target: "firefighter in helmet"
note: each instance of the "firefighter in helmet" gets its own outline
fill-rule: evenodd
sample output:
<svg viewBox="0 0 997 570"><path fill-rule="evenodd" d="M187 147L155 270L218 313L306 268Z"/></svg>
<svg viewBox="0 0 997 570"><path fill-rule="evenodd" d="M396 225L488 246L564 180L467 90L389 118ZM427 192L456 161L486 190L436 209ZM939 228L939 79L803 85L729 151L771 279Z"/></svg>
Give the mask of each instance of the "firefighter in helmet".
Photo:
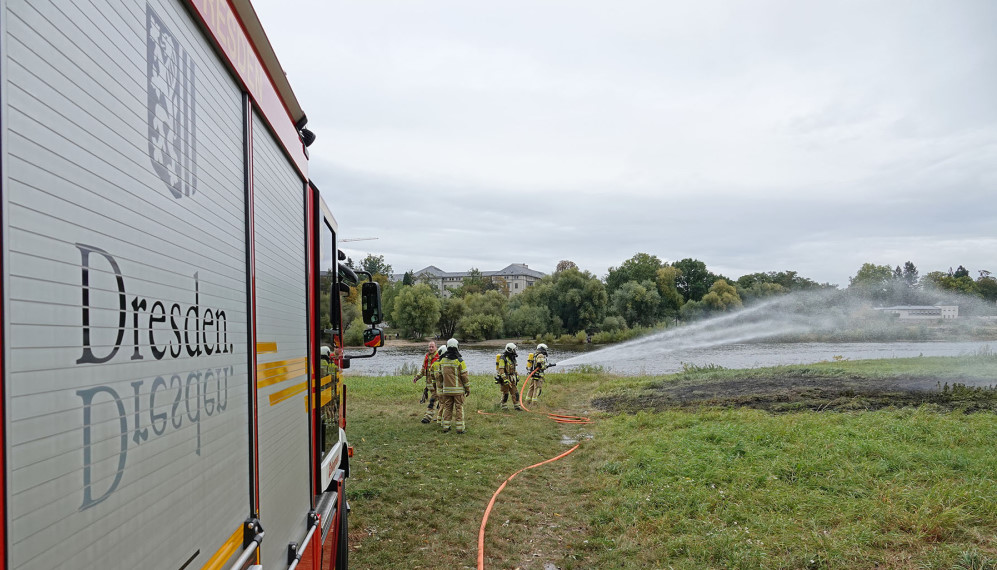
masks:
<svg viewBox="0 0 997 570"><path fill-rule="evenodd" d="M438 395L436 409L427 410L426 418L439 424L442 424L443 408L440 397L442 393L442 378L440 366L440 362L447 349L447 345L443 344L437 350L435 359L430 368L430 372L435 386L436 394ZM423 423L429 423L424 420Z"/></svg>
<svg viewBox="0 0 997 570"><path fill-rule="evenodd" d="M463 406L465 397L469 395L469 383L467 366L460 354L458 348L458 341L452 338L447 341L445 353L438 363L441 382L440 394L443 413L442 427L444 434L454 428L458 434L465 433L466 429Z"/></svg>
<svg viewBox="0 0 997 570"><path fill-rule="evenodd" d="M435 341L430 341L421 367L419 371L413 379L413 383L417 383L420 377L426 377L426 385L419 403L424 403L429 402L426 414L422 419L422 423L428 423L432 420L433 412L435 409L437 401L437 395L436 386L431 374L430 369L437 356L437 347Z"/></svg>
<svg viewBox="0 0 997 570"><path fill-rule="evenodd" d="M516 410L521 410L518 391L518 377L516 369L517 348L514 343L508 343L505 347L504 352L498 355L496 359L496 373L495 380L501 387L501 391L503 395L500 405L500 409L508 409L508 401L511 393L514 406Z"/></svg>
<svg viewBox="0 0 997 570"><path fill-rule="evenodd" d="M548 348L546 344L541 343L536 348L536 352L533 356L532 361L527 364L532 375L525 401L531 404L535 404L542 392L545 373L547 369L556 365L548 362Z"/></svg>

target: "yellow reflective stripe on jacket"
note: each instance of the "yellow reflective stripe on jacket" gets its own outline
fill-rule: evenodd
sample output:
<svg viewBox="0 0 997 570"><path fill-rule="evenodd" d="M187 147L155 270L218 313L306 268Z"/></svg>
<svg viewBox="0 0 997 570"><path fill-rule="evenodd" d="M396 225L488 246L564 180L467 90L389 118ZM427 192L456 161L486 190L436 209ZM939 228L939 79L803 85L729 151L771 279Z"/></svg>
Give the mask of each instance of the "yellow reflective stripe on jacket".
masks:
<svg viewBox="0 0 997 570"><path fill-rule="evenodd" d="M464 390L464 386L467 382L467 365L463 360L449 359L441 359L439 363L442 388L440 391L445 395L463 394Z"/></svg>

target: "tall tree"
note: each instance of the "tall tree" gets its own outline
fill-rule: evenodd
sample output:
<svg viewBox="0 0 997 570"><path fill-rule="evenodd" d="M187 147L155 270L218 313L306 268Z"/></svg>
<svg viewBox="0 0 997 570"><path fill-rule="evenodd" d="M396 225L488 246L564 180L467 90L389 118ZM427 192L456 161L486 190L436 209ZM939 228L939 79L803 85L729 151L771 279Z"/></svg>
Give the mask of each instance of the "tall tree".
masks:
<svg viewBox="0 0 997 570"><path fill-rule="evenodd" d="M571 268L547 276L512 299L515 308L526 304L549 308L551 315L551 332L558 332L561 326L570 334L599 326L605 316L608 300L605 285L596 277L587 271Z"/></svg>
<svg viewBox="0 0 997 570"><path fill-rule="evenodd" d="M394 309L394 302L400 292L407 287L401 282L393 282L387 284L382 290L382 310L386 320L393 326L396 326L393 319Z"/></svg>
<svg viewBox="0 0 997 570"><path fill-rule="evenodd" d="M506 334L530 337L536 337L544 333L551 332L550 323L550 312L548 308L535 305L524 304L510 311L506 320Z"/></svg>
<svg viewBox="0 0 997 570"><path fill-rule="evenodd" d="M472 268L468 271L468 275L463 279L461 287L454 291L454 295L462 297L474 294L483 293L487 291L498 290L499 286L489 277L484 276L478 268Z"/></svg>
<svg viewBox="0 0 997 570"><path fill-rule="evenodd" d="M997 278L994 278L989 271L981 270L980 274L975 283L980 296L987 301L991 303L997 302Z"/></svg>
<svg viewBox="0 0 997 570"><path fill-rule="evenodd" d="M918 271L916 267L909 259L903 266L902 275L902 280L906 283L907 287L912 289L916 287L918 282Z"/></svg>
<svg viewBox="0 0 997 570"><path fill-rule="evenodd" d="M649 326L655 323L661 299L655 283L648 280L640 283L633 281L626 282L615 291L611 297L612 304L617 313L624 318L629 326Z"/></svg>
<svg viewBox="0 0 997 570"><path fill-rule="evenodd" d="M463 299L455 297L441 299L440 317L438 323L439 330L441 339L448 339L454 337L460 319L464 316L467 311L467 306Z"/></svg>
<svg viewBox="0 0 997 570"><path fill-rule="evenodd" d="M722 312L731 310L742 306L742 302L735 287L723 279L719 279L712 284L709 291L702 299L702 303L712 311L717 312Z"/></svg>
<svg viewBox="0 0 997 570"><path fill-rule="evenodd" d="M374 256L373 254L368 254L360 263L360 267L359 268L372 274L373 275L379 275L390 276L393 270L391 265L387 264L383 255Z"/></svg>
<svg viewBox="0 0 997 570"><path fill-rule="evenodd" d="M772 284L780 286L775 289L784 292L816 289L823 288L830 288L835 287L829 284L820 284L808 278L800 276L796 271L788 270L777 272L761 272L744 275L737 279L736 286L749 291L759 285L768 284ZM757 288L758 291L764 288Z"/></svg>
<svg viewBox="0 0 997 570"><path fill-rule="evenodd" d="M679 310L684 302L684 298L677 288L677 281L681 274L681 270L673 266L666 266L659 269L656 273L656 284L658 292L661 298L660 311L660 315L673 317L677 315Z"/></svg>
<svg viewBox="0 0 997 570"><path fill-rule="evenodd" d="M691 258L687 258L673 263L672 266L680 270L680 274L676 280L676 288L682 295L685 301L700 301L719 276L708 271L704 262Z"/></svg>
<svg viewBox="0 0 997 570"><path fill-rule="evenodd" d="M888 265L878 265L871 263L864 263L854 276L849 279L848 289L868 298L878 301L884 301L889 298L891 291L890 284L893 277L893 272Z"/></svg>
<svg viewBox="0 0 997 570"><path fill-rule="evenodd" d="M556 264L555 272L559 272L563 271L567 269L578 269L578 266L573 261L567 260L561 260Z"/></svg>
<svg viewBox="0 0 997 570"><path fill-rule="evenodd" d="M637 253L629 259L623 262L620 267L610 267L606 280L607 291L610 295L625 283L631 281L655 281L657 272L663 265L662 261L656 256L645 253Z"/></svg>
<svg viewBox="0 0 997 570"><path fill-rule="evenodd" d="M468 339L483 339L496 338L503 334L503 326L506 312L507 300L504 295L497 291L492 290L481 293L472 293L463 297L467 307L467 311L458 323L457 330L462 337Z"/></svg>
<svg viewBox="0 0 997 570"><path fill-rule="evenodd" d="M422 337L425 333L434 329L440 318L440 301L435 292L428 284L418 284L410 287L403 287L394 299L393 308L393 323L404 330L412 332L417 337Z"/></svg>

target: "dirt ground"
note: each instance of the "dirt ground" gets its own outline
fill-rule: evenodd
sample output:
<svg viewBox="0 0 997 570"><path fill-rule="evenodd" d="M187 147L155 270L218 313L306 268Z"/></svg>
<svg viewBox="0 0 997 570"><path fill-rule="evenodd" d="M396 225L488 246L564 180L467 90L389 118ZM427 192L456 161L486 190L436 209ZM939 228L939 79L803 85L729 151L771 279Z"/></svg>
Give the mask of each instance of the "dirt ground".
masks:
<svg viewBox="0 0 997 570"><path fill-rule="evenodd" d="M639 393L598 398L592 403L601 410L623 412L708 407L746 407L776 412L811 411L845 411L874 410L891 407L895 408L931 404L945 410L961 410L967 412L997 411L997 377L948 379L944 381L928 377L915 377L882 379L805 376L788 376L736 379L683 379L658 383Z"/></svg>

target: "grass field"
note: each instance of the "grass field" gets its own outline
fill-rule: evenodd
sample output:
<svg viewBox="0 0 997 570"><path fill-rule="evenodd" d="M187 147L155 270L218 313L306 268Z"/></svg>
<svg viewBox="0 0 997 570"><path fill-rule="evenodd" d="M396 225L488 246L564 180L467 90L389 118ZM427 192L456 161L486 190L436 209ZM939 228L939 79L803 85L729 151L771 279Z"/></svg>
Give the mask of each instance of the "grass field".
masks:
<svg viewBox="0 0 997 570"><path fill-rule="evenodd" d="M349 435L356 449L347 490L351 503L351 564L358 568L476 568L478 531L486 504L500 484L515 471L561 453L580 440L580 449L563 459L519 474L501 493L488 522L485 544L485 568L914 568L969 569L997 568L997 420L991 384L997 384L997 359L990 353L970 357L823 363L815 365L734 371L706 367L664 377L625 378L596 374L550 374L539 409L593 417L588 425L556 424L541 413L480 414L476 410L497 413L498 389L488 377L472 377L467 435L441 434L438 427L418 423L425 409L409 377L349 378ZM740 383L761 386L785 406L752 407L751 388L722 395ZM801 378L815 386L848 380L840 391L792 390ZM883 404L891 394L904 395L898 408Z"/></svg>

